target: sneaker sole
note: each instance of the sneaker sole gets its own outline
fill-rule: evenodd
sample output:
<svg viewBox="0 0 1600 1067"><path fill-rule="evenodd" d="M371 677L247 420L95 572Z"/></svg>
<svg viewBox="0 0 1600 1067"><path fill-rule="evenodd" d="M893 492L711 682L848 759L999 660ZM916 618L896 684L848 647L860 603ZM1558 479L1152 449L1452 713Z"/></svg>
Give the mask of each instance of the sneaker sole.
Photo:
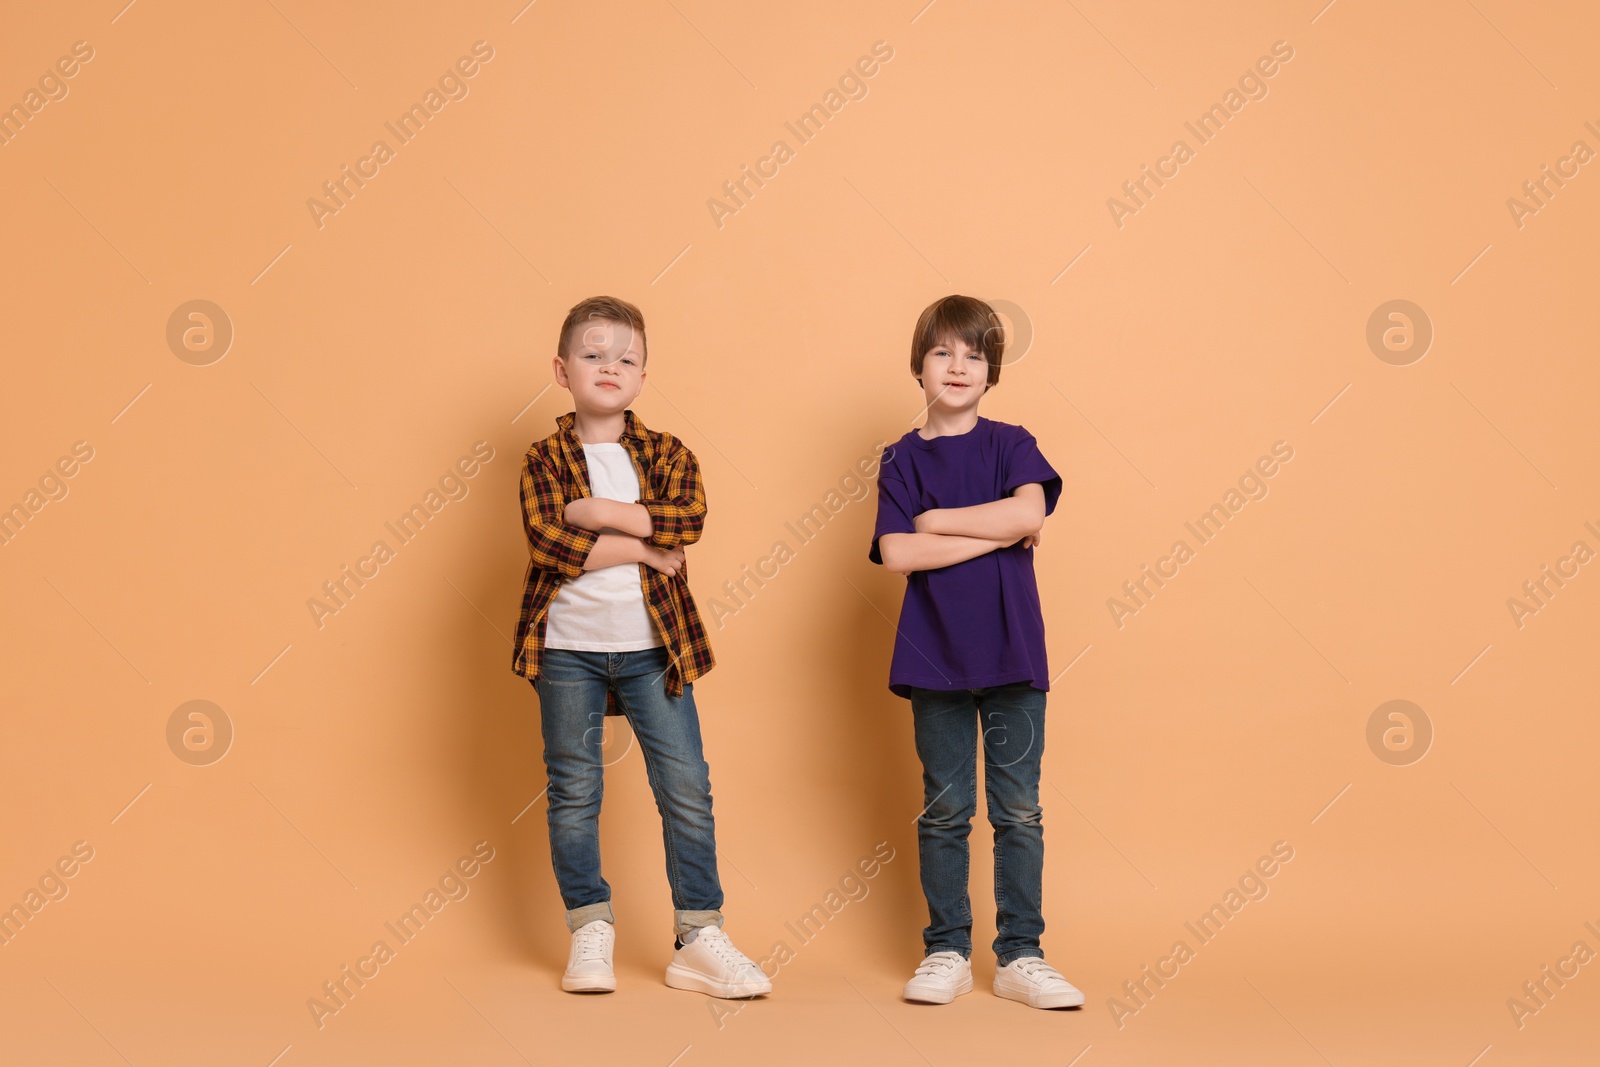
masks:
<svg viewBox="0 0 1600 1067"><path fill-rule="evenodd" d="M669 987L698 992L722 999L745 999L770 993L772 988L769 980L758 985L751 983L723 983L709 976L676 963L671 963L666 970L665 982Z"/></svg>
<svg viewBox="0 0 1600 1067"><path fill-rule="evenodd" d="M564 975L561 982L561 988L568 992L614 992L616 988L616 981L614 976L570 976Z"/></svg>
<svg viewBox="0 0 1600 1067"><path fill-rule="evenodd" d="M1080 1007L1086 1002L1082 992L1042 995L1032 994L1026 990L1016 989L996 983L993 990L997 997L1014 1001L1034 1008L1049 1009Z"/></svg>
<svg viewBox="0 0 1600 1067"><path fill-rule="evenodd" d="M973 988L973 983L969 973L950 995L945 995L937 993L916 993L909 990L903 993L903 999L910 1002L919 1003L942 1004L950 1003L958 996L971 992Z"/></svg>

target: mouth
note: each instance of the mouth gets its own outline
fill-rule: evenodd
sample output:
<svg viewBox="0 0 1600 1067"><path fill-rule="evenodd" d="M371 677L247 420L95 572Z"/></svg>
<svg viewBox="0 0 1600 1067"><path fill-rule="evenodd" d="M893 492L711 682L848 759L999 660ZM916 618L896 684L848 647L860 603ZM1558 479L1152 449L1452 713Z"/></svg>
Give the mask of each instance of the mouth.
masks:
<svg viewBox="0 0 1600 1067"><path fill-rule="evenodd" d="M968 383L951 382L946 384L946 389L959 390L969 388Z"/></svg>
<svg viewBox="0 0 1600 1067"><path fill-rule="evenodd" d="M598 387L603 388L617 390L621 387L615 383L607 382L601 382Z"/></svg>

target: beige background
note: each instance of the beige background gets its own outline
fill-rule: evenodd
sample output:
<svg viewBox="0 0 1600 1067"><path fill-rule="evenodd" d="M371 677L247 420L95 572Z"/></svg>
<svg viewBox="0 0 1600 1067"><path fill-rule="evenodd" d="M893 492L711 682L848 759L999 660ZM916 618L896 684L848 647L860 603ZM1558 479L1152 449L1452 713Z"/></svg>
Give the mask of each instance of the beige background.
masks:
<svg viewBox="0 0 1600 1067"><path fill-rule="evenodd" d="M81 39L94 54L0 151L6 217L0 505L19 503L79 440L94 454L0 551L5 718L0 900L19 903L79 840L94 855L0 952L0 1060L20 1064L856 1063L1579 1064L1596 1060L1600 976L1590 962L1519 1028L1506 1002L1581 942L1600 950L1593 655L1600 581L1591 562L1519 628L1506 602L1600 526L1592 301L1600 184L1591 162L1520 226L1506 202L1600 125L1589 5L1472 2L1165 4L562 3L182 5L113 1L20 10L0 40L0 102L19 101ZM640 417L682 436L701 458L712 510L689 572L703 610L874 448L915 426L921 399L904 366L917 312L949 291L1006 301L1035 336L981 412L1031 429L1067 484L1037 555L1054 682L1045 763L1047 954L1089 997L1082 1012L1037 1012L994 999L988 824L973 829L976 993L943 1010L898 1001L921 946L913 819L922 803L907 706L884 685L903 581L866 561L875 500L862 491L713 637L720 666L696 686L711 760L730 934L754 956L790 943L773 995L718 1020L709 999L663 987L671 923L657 820L637 754L619 731L602 825L619 926L619 994L584 1000L557 991L567 940L547 851L534 691L508 667L525 558L515 487L521 453L566 409L548 360L564 309L597 291L634 299L647 313L652 352ZM305 1004L481 840L495 858L321 1030ZM1124 627L1106 605L1280 439L1294 459ZM1279 840L1295 848L1269 888L1120 1028L1109 1004ZM495 457L321 629L306 605L482 439ZM494 57L320 229L306 204L481 39ZM1422 359L1392 366L1367 346L1368 317L1395 298L1421 306L1436 334ZM222 359L191 366L166 344L168 318L195 298L219 304L236 334ZM235 733L223 760L189 766L168 746L168 720L191 699L217 704ZM1420 706L1435 734L1422 760L1390 765L1366 741L1373 710L1398 698ZM1185 129L1280 40L1294 57L1203 147ZM896 857L807 945L786 930L882 840ZM880 40L894 53L809 144L785 130ZM1182 137L1196 154L1120 229L1106 203ZM781 139L794 157L719 229L706 202Z"/></svg>

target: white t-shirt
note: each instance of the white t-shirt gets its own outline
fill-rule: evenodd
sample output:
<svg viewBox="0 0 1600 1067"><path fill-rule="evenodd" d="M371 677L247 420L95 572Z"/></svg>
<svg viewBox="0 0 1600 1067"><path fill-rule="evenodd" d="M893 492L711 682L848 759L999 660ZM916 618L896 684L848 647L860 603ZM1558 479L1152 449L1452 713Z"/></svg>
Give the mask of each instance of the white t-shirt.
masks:
<svg viewBox="0 0 1600 1067"><path fill-rule="evenodd" d="M626 563L584 572L577 577L564 579L548 609L544 647L609 652L641 650L665 645L645 604L640 563ZM619 442L583 443L592 496L634 503L640 499L639 475L625 447ZM608 527L602 532L619 532Z"/></svg>

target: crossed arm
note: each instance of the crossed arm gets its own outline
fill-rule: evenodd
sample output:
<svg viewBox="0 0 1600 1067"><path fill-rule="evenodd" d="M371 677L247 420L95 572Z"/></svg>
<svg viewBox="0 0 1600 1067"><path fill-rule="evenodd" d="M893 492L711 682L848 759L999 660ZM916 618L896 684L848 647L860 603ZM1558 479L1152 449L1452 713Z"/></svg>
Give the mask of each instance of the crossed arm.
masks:
<svg viewBox="0 0 1600 1067"><path fill-rule="evenodd" d="M699 541L707 509L693 453L683 448L675 458L668 473L663 496L633 503L589 496L564 501L558 478L546 464L531 456L524 464L521 492L526 532L533 564L573 578L586 571L627 563L644 563L668 575L679 573L684 561L684 546Z"/></svg>
<svg viewBox="0 0 1600 1067"><path fill-rule="evenodd" d="M879 549L886 569L898 573L943 568L1011 545L1024 538L1030 545L1039 543L1039 534L1045 518L1045 500L1042 483L1029 483L1016 488L1010 497L988 503L960 508L932 509L917 514L912 520L917 532L884 534L879 540Z"/></svg>
<svg viewBox="0 0 1600 1067"><path fill-rule="evenodd" d="M664 557L675 555L681 563L683 556L682 541L672 549L663 549L648 543L655 533L652 517L645 505L603 498L585 497L567 502L563 510L564 521L579 528L596 532L598 536L583 563L583 570L595 570L619 564L641 562L657 567Z"/></svg>

